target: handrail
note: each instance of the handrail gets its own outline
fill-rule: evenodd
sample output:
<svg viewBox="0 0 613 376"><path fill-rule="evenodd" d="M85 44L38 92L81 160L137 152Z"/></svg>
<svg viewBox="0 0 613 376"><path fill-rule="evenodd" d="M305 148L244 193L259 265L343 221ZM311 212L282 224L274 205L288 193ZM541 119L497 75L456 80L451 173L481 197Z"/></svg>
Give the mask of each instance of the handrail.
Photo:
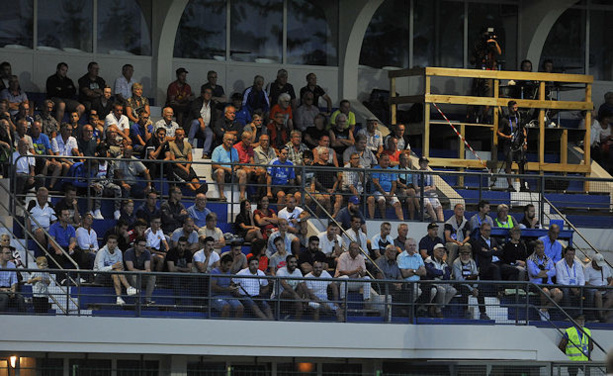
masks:
<svg viewBox="0 0 613 376"><path fill-rule="evenodd" d="M600 253L596 247L573 225L560 210L558 210L556 206L548 199L543 195L542 199L554 209L555 211L573 230L595 253L598 254ZM612 267L610 263L604 258L605 261L610 268ZM585 257L589 258L587 254L581 250Z"/></svg>

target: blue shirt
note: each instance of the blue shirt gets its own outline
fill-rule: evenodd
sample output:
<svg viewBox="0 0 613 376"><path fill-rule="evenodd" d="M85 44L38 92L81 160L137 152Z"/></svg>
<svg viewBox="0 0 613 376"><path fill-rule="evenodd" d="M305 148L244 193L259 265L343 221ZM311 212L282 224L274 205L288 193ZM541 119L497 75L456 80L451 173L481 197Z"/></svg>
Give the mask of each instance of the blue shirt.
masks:
<svg viewBox="0 0 613 376"><path fill-rule="evenodd" d="M200 227L204 227L206 224L206 216L212 212L209 209L205 207L201 212L197 209L195 204L193 205L187 209L188 215L193 219L196 226L200 228Z"/></svg>
<svg viewBox="0 0 613 376"><path fill-rule="evenodd" d="M67 248L70 244L70 238L76 238L76 232L73 226L68 223L65 230L62 226L59 221L51 225L48 230L50 237L51 235L62 248ZM51 245L49 243L49 249L52 249Z"/></svg>
<svg viewBox="0 0 613 376"><path fill-rule="evenodd" d="M405 251L398 255L397 260L398 265L399 269L412 269L416 270L425 265L422 258L417 251L414 255L410 255ZM404 278L407 281L420 281L420 276L416 275Z"/></svg>
<svg viewBox="0 0 613 376"><path fill-rule="evenodd" d="M372 175L372 179L378 179L379 183L381 187L385 192L389 192L391 191L393 182L397 181L397 174L389 173L385 173L373 172ZM378 165L373 168L376 169L383 169ZM387 168L386 170L391 170L391 168Z"/></svg>
<svg viewBox="0 0 613 376"><path fill-rule="evenodd" d="M552 243L548 235L545 235L539 238L544 244L545 249L545 253L553 262L555 265L562 257L562 244L557 241L557 240Z"/></svg>
<svg viewBox="0 0 613 376"><path fill-rule="evenodd" d="M51 147L49 139L47 135L43 133L41 133L38 138L36 138L32 137L32 141L35 154L38 155L43 155L48 154L47 152L51 150Z"/></svg>
<svg viewBox="0 0 613 376"><path fill-rule="evenodd" d="M271 161L269 166L267 169L268 174L270 175L272 179L271 183L273 186L278 185L284 185L288 184L290 179L295 179L295 173L294 168L290 167L282 167L285 166L293 166L292 162L288 160L284 163L280 162L278 158Z"/></svg>
<svg viewBox="0 0 613 376"><path fill-rule="evenodd" d="M211 159L213 163L219 164L223 167L231 168L231 165L223 163L234 163L239 162L239 158L238 151L232 147L229 151L224 148L223 145L220 145L214 149Z"/></svg>
<svg viewBox="0 0 613 376"><path fill-rule="evenodd" d="M218 276L214 277L217 285L218 286L222 288L227 288L230 286L231 282L231 276L229 272L223 273L219 268L215 268L209 273L212 275L216 275ZM227 295L227 293L221 293L213 291L212 290L212 295L215 296Z"/></svg>
<svg viewBox="0 0 613 376"><path fill-rule="evenodd" d="M0 269L0 287L10 287L13 285L18 283L18 281L16 273L14 270L16 268L15 264L9 261L8 261L5 269ZM13 269L12 271L6 270L8 269Z"/></svg>
<svg viewBox="0 0 613 376"><path fill-rule="evenodd" d="M137 135L141 137L144 142L146 142L145 135L145 129L139 123L135 123L131 126L130 133L130 137L133 143L136 142L136 137ZM149 132L153 132L153 126L151 123L148 127Z"/></svg>

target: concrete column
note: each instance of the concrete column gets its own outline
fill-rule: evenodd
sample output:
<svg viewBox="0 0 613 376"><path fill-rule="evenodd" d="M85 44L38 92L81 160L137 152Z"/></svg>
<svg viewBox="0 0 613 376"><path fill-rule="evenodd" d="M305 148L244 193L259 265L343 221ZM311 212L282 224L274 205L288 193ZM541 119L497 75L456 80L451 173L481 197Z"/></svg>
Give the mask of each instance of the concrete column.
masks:
<svg viewBox="0 0 613 376"><path fill-rule="evenodd" d="M557 20L564 11L578 1L575 0L533 0L529 1L523 1L521 7L521 23L520 38L521 42L519 51L520 55L532 61L534 70L538 70L539 63L544 45L551 29Z"/></svg>
<svg viewBox="0 0 613 376"><path fill-rule="evenodd" d="M342 99L356 99L358 92L358 70L360 53L364 36L371 19L378 7L382 4L384 0L340 0L339 5L339 78L338 83L339 101Z"/></svg>

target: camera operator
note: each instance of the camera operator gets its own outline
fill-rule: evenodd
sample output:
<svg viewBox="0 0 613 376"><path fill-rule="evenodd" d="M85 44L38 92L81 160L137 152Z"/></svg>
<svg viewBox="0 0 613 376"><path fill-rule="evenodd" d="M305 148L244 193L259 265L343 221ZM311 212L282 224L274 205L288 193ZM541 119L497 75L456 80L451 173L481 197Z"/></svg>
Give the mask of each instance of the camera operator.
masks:
<svg viewBox="0 0 613 376"><path fill-rule="evenodd" d="M524 174L525 170L527 143L527 131L519 113L517 101L508 101L508 107L509 113L507 117L503 119L497 133L499 140L499 146L502 148L505 160L504 159L505 174L511 175L511 168L513 161L517 162L519 167L518 174ZM508 185L508 191L515 192L512 182L512 178L508 175L507 179ZM523 178L520 181L520 191L528 191L527 185Z"/></svg>
<svg viewBox="0 0 613 376"><path fill-rule="evenodd" d="M474 65L476 69L491 70L499 70L497 56L502 55L502 50L497 40L497 36L492 26L483 30L479 40L474 47L471 55L470 62ZM482 97L493 97L493 80L489 79L473 79L472 95ZM474 118L475 122L489 123L489 106L480 106L476 108L469 109L468 118Z"/></svg>

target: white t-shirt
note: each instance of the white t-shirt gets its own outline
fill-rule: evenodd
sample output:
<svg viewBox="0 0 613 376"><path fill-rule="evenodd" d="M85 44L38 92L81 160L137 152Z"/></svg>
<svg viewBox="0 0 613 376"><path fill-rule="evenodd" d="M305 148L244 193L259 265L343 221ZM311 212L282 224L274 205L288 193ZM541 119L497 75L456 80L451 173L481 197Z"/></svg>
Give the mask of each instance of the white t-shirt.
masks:
<svg viewBox="0 0 613 376"><path fill-rule="evenodd" d="M156 232L154 233L151 228L148 228L145 233L145 234L147 241L147 247L149 247L158 250L160 249L162 240L165 236L161 228Z"/></svg>
<svg viewBox="0 0 613 376"><path fill-rule="evenodd" d="M40 226L46 230L48 230L52 222L57 220L54 209L48 204L50 203L45 203L45 206L41 208L37 202L36 205L29 210L31 217L37 221L40 225ZM39 227L31 218L31 225L34 230Z"/></svg>
<svg viewBox="0 0 613 376"><path fill-rule="evenodd" d="M287 207L278 212L278 218L282 218L287 220L289 224L290 227L295 228L298 226L291 222L291 220L296 219L298 219L300 215L303 211L304 210L296 206L292 212L288 212Z"/></svg>
<svg viewBox="0 0 613 376"><path fill-rule="evenodd" d="M327 235L327 231L324 231L318 234L319 242L319 247L322 251L324 254L328 255L332 253L335 245L334 240L329 240ZM337 242L338 240L338 245L342 247L343 243L342 238L341 236L337 234L336 237Z"/></svg>
<svg viewBox="0 0 613 376"><path fill-rule="evenodd" d="M25 174L30 174L30 167L35 167L35 158L30 152L26 152L28 156L22 156L20 159L21 154L17 151L13 153L13 159L16 165L16 173Z"/></svg>
<svg viewBox="0 0 613 376"><path fill-rule="evenodd" d="M304 277L313 279L305 281L306 287L318 298L323 301L328 301L328 296L327 289L331 281L323 281L319 278L333 278L327 271L322 271L321 277L315 277L312 272L308 274Z"/></svg>
<svg viewBox="0 0 613 376"><path fill-rule="evenodd" d="M591 262L584 267L584 275L586 284L590 283L589 284L593 286L606 286L608 283L608 278L612 277L611 273L610 268L606 265L599 270L594 269Z"/></svg>
<svg viewBox="0 0 613 376"><path fill-rule="evenodd" d="M209 258L208 264L205 273L209 273L212 269L212 265L216 263L216 262L220 260L220 257L218 253L214 252L212 252ZM202 249L198 251L193 255L193 259L194 265L196 262L203 263L204 263L206 259L206 256L203 249Z"/></svg>
<svg viewBox="0 0 613 376"><path fill-rule="evenodd" d="M277 277L298 278L302 278L303 276L300 270L297 267L292 274L288 271L286 266L285 266L277 270L276 275ZM285 281L294 289L295 289L298 284L303 281L294 279L289 279ZM284 291L283 285L279 282L279 294ZM274 292L273 290L272 298L276 297L276 288Z"/></svg>
<svg viewBox="0 0 613 376"><path fill-rule="evenodd" d="M118 120L112 112L105 117L104 129L105 133L109 126L115 124L120 131L124 132L125 130L130 128L129 120L126 115L121 115L119 119Z"/></svg>
<svg viewBox="0 0 613 376"><path fill-rule="evenodd" d="M260 295L260 286L268 286L268 280L264 278L236 278L236 277L232 279L234 283L241 286L238 290L241 295L247 295L254 297ZM238 272L236 276L246 275L247 276L255 276L256 274L252 274L249 270L249 268L245 268ZM265 273L258 269L257 271L257 276L261 277L265 277Z"/></svg>

